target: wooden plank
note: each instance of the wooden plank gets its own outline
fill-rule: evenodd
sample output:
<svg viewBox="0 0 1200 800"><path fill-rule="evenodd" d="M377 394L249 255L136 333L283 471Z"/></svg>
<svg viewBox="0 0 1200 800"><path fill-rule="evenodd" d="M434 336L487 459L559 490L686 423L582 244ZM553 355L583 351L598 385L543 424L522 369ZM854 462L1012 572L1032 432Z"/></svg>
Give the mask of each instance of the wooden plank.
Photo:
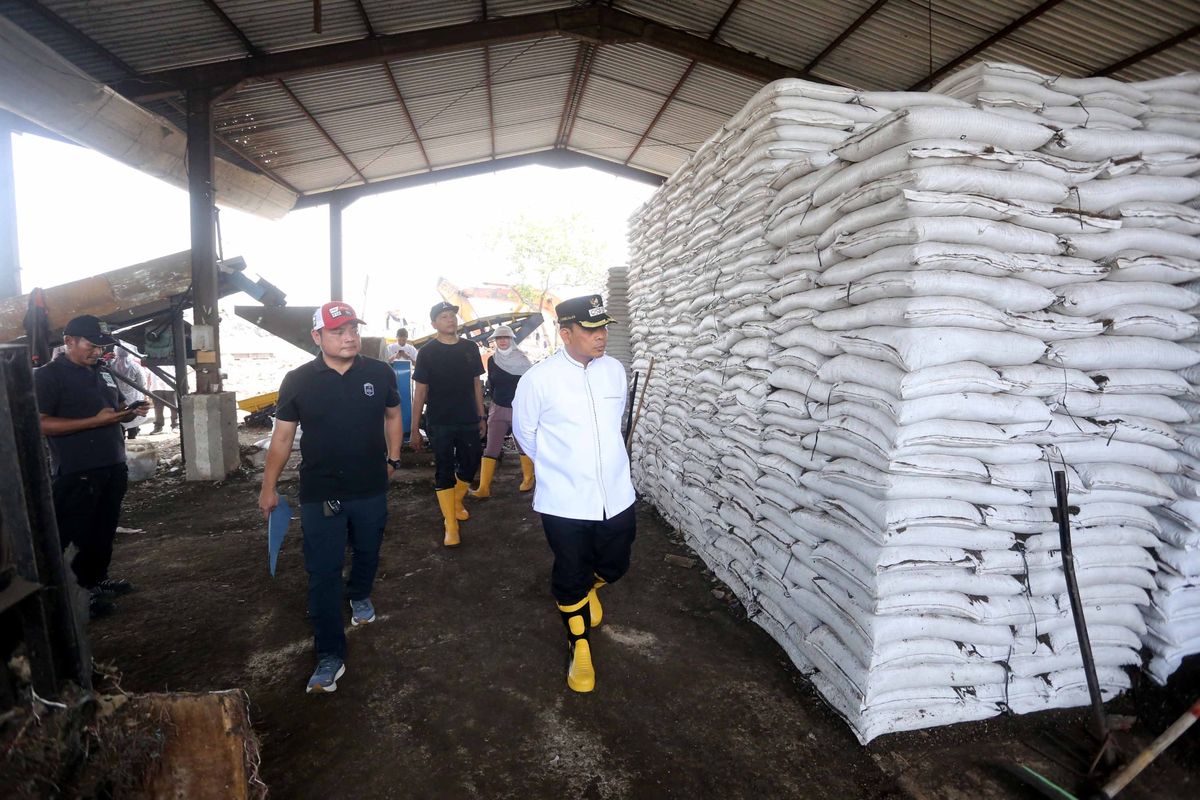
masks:
<svg viewBox="0 0 1200 800"><path fill-rule="evenodd" d="M246 707L246 696L240 691L223 691L204 694L140 696L134 702L149 706L151 718L163 719L168 723L160 767L147 782L144 796L157 800L243 800L261 795L253 784L255 765L249 762L248 754L257 752L257 746Z"/></svg>

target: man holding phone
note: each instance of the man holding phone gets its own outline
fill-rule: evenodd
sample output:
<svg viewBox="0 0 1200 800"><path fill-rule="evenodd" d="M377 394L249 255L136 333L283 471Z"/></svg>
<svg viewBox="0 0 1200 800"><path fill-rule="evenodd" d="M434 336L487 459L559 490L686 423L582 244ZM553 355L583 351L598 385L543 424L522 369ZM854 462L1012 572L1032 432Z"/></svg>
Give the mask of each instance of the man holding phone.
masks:
<svg viewBox="0 0 1200 800"><path fill-rule="evenodd" d="M122 423L147 414L150 405L144 401L125 407L114 377L98 368L105 347L115 344L106 323L93 316L80 316L69 321L63 331L65 351L34 373L42 433L47 437L51 453L53 497L62 548L74 543L78 551L70 564L79 584L89 592L89 614L94 618L113 611L113 596L126 594L134 589L128 580L110 578L108 572L128 475Z"/></svg>

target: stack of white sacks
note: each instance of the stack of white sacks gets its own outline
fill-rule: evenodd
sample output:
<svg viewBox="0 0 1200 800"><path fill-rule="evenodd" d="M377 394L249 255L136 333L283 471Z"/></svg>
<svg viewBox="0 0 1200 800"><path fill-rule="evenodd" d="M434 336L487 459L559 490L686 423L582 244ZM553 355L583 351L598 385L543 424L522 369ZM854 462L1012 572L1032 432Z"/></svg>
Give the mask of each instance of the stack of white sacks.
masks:
<svg viewBox="0 0 1200 800"><path fill-rule="evenodd" d="M1200 79L1193 75L1133 86L1108 79L1055 79L1009 65L980 64L926 94L862 93L790 80L772 83L678 171L631 221L630 302L636 369L655 366L634 448L638 484L866 741L881 733L1087 702L1087 692L1061 566L1051 472L1062 469L1068 477L1076 559L1100 680L1107 697L1126 687L1144 637L1164 674L1197 642L1200 600L1196 595L1200 445L1192 446L1192 386L1178 373L1200 363L1194 293L1181 285L1200 277L1200 216L1192 206L1200 195Z"/></svg>
<svg viewBox="0 0 1200 800"><path fill-rule="evenodd" d="M612 267L608 272L606 292L606 306L609 314L624 322L629 319L627 267ZM619 324L609 328L606 353L618 360L628 369L632 361L631 339L628 325Z"/></svg>

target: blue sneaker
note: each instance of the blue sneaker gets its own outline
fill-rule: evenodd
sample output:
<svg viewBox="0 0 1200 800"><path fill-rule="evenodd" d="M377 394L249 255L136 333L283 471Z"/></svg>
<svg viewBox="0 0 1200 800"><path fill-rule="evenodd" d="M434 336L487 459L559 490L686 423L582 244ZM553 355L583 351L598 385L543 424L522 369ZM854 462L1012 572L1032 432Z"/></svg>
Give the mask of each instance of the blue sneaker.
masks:
<svg viewBox="0 0 1200 800"><path fill-rule="evenodd" d="M320 656L318 664L307 686L306 693L331 693L336 691L337 687L336 681L344 675L345 669L343 660L335 656Z"/></svg>
<svg viewBox="0 0 1200 800"><path fill-rule="evenodd" d="M350 605L352 613L352 617L351 622L353 626L357 626L371 623L375 621L376 617L374 607L369 597L361 600L350 600Z"/></svg>

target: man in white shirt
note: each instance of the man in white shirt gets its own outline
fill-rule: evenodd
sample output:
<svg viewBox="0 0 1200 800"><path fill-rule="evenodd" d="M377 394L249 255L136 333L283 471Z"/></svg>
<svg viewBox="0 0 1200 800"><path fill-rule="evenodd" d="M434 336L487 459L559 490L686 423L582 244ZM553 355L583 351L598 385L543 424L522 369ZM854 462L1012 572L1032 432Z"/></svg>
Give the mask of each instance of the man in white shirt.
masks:
<svg viewBox="0 0 1200 800"><path fill-rule="evenodd" d="M407 361L411 364L416 362L418 353L416 347L408 342L409 334L407 328L399 328L396 332L396 342L388 345L386 351L386 358L389 363L400 361Z"/></svg>
<svg viewBox="0 0 1200 800"><path fill-rule="evenodd" d="M550 586L568 633L569 660L567 685L576 692L590 692L595 686L595 674L590 652L589 629L599 625L603 614L596 590L621 578L629 567L631 547L635 536L635 495L620 426L626 403L626 378L623 365L605 354L608 325L615 321L607 313L599 294L564 300L555 308L564 348L531 368L518 384L513 404L513 433L526 454L533 459L537 479L533 508L541 514L546 537L555 556Z"/></svg>

